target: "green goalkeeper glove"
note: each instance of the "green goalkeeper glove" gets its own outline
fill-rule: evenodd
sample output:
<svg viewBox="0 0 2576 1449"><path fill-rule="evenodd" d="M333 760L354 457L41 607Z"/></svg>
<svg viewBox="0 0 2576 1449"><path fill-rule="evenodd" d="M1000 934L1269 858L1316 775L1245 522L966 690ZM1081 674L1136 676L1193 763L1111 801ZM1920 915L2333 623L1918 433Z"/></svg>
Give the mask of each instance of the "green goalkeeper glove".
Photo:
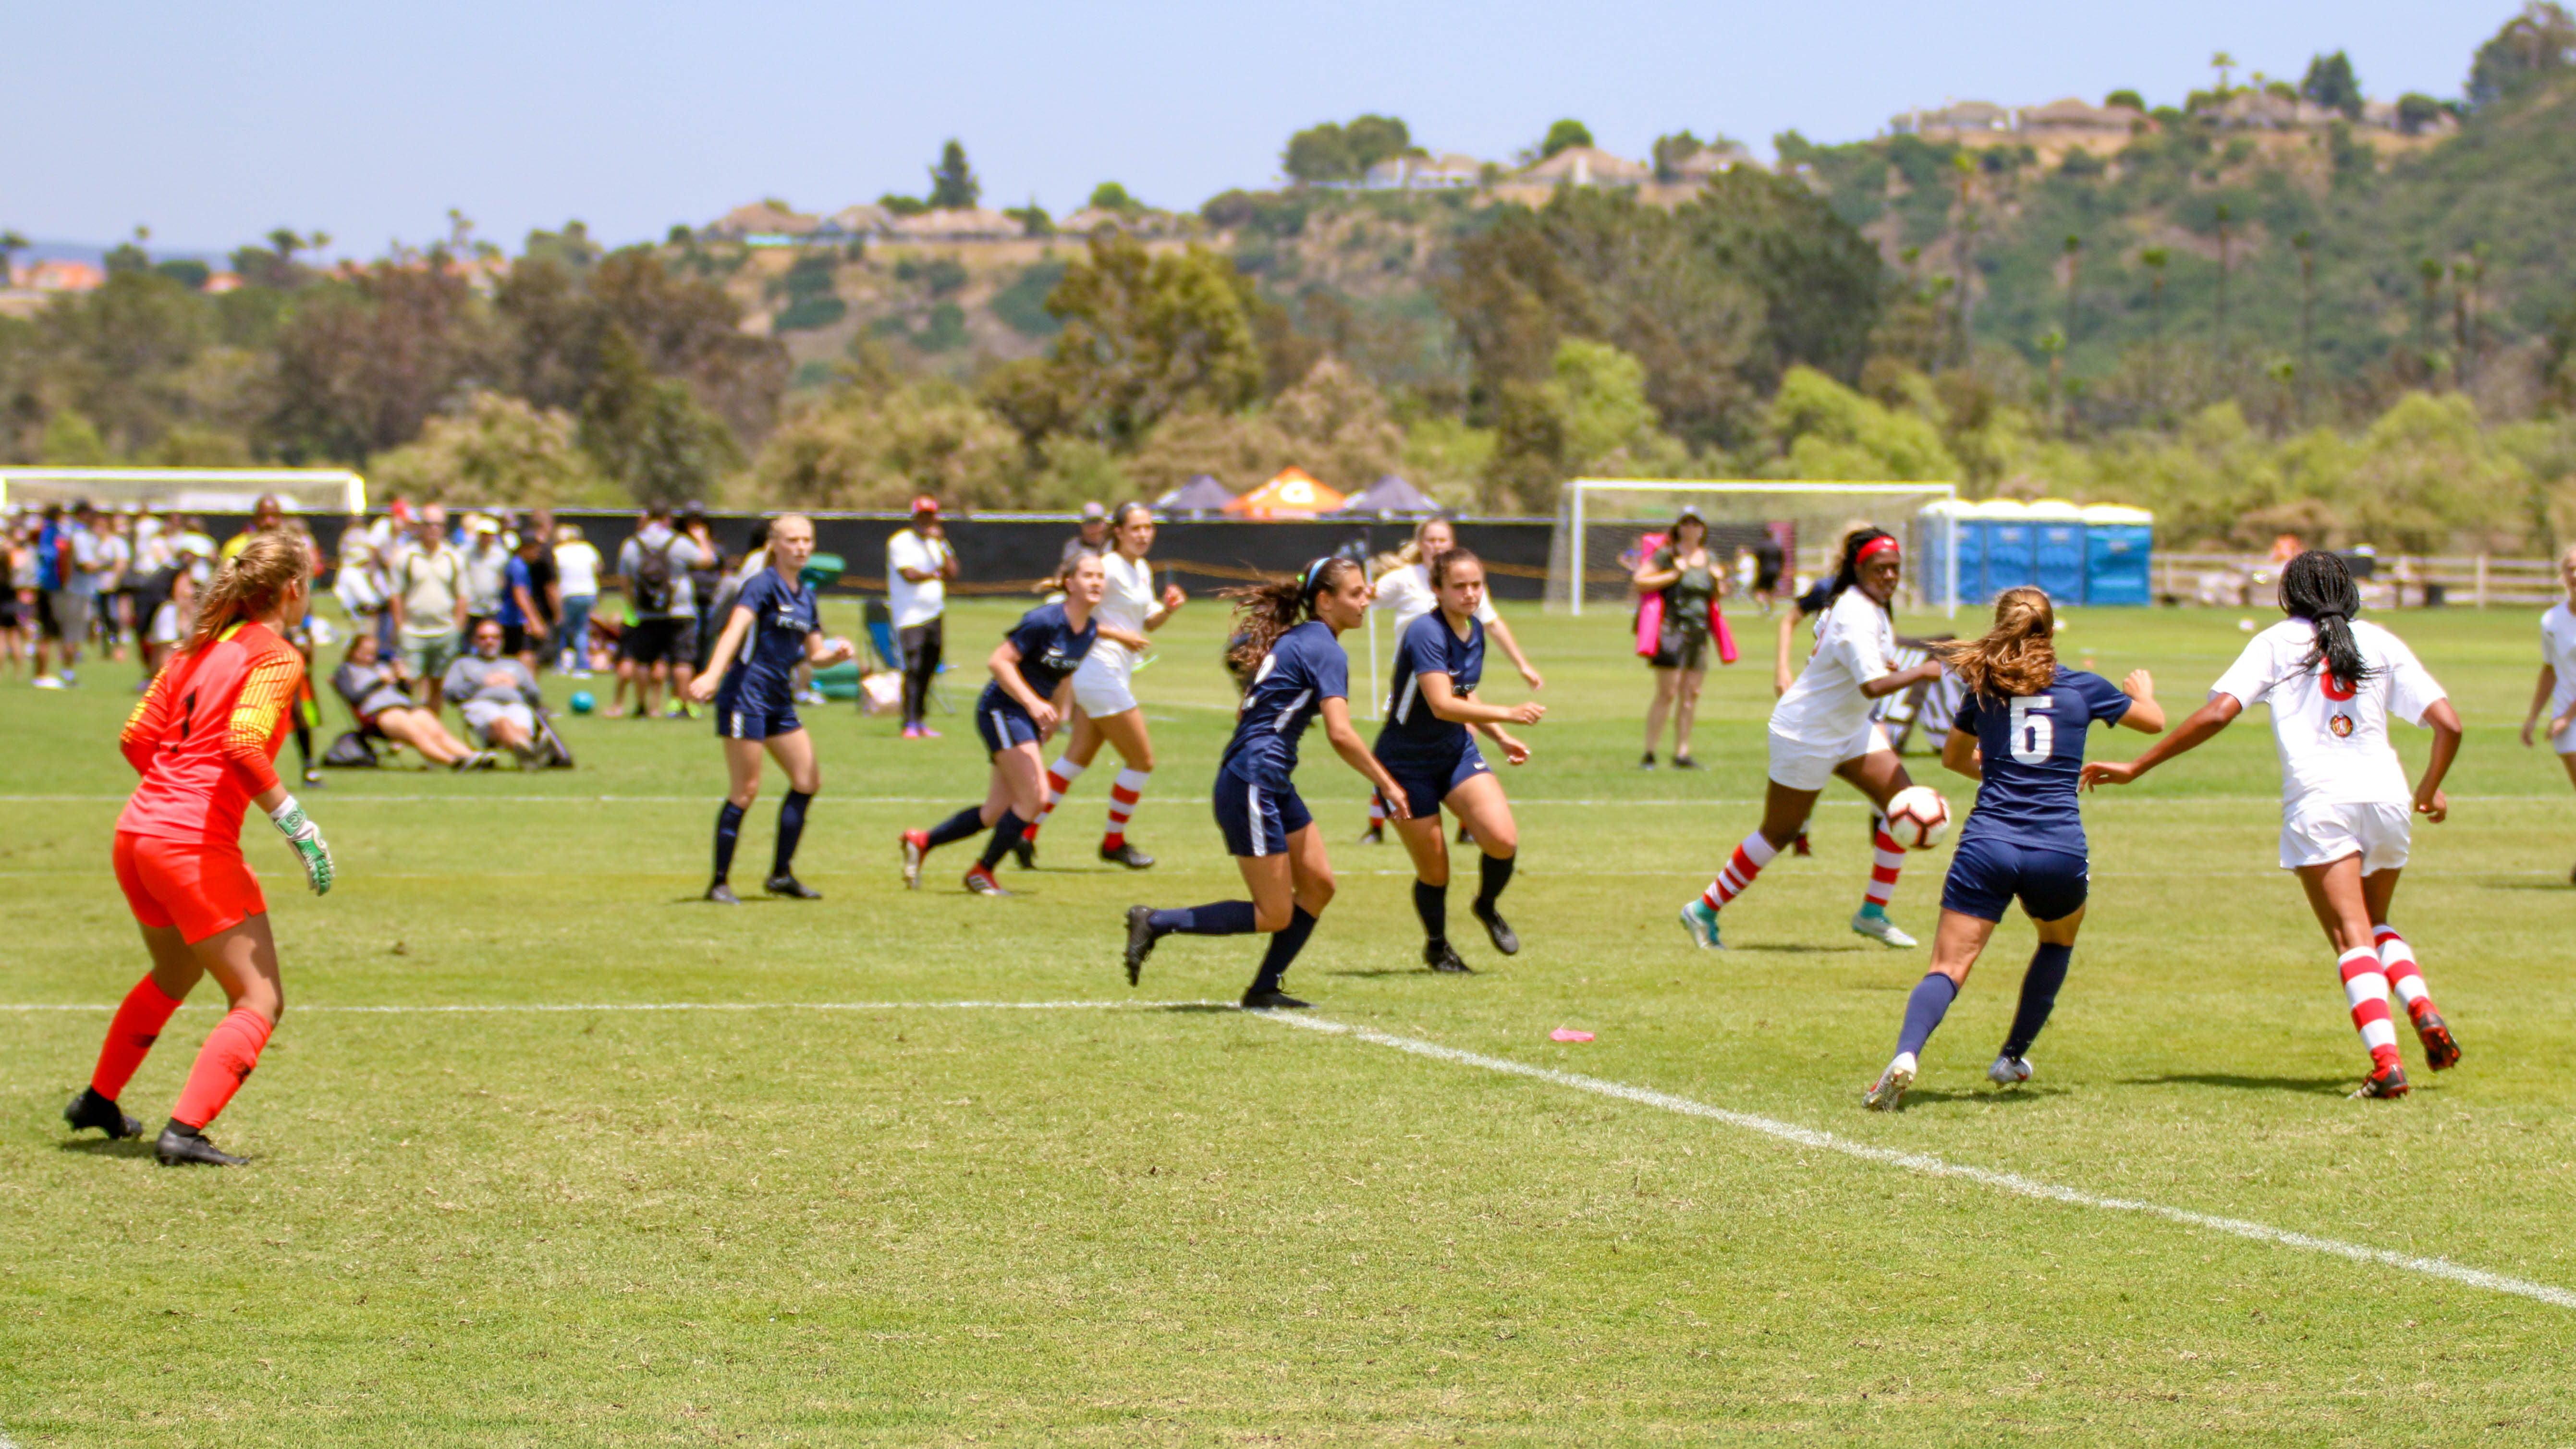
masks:
<svg viewBox="0 0 2576 1449"><path fill-rule="evenodd" d="M269 816L298 854L311 890L318 896L327 894L334 881L334 863L328 847L317 828L306 815L298 801L289 795Z"/></svg>

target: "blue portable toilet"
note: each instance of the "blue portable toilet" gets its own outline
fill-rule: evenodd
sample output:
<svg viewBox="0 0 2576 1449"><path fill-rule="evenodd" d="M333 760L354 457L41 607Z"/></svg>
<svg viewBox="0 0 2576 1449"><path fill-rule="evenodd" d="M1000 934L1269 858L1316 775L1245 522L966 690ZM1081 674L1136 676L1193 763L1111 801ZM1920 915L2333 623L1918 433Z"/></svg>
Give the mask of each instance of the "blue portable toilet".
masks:
<svg viewBox="0 0 2576 1449"><path fill-rule="evenodd" d="M1981 583L1971 597L1980 602L1989 601L2005 589L2032 584L2035 579L2035 527L2029 517L2029 506L2015 499L1991 499L1973 506L1981 533L1984 554Z"/></svg>
<svg viewBox="0 0 2576 1449"><path fill-rule="evenodd" d="M2031 505L2026 515L2033 537L2033 581L2059 605L2077 605L2086 602L2087 552L2087 529L2080 506L2061 500L2042 500Z"/></svg>
<svg viewBox="0 0 2576 1449"><path fill-rule="evenodd" d="M1918 595L1934 608L1973 601L1977 597L1983 561L1982 526L1973 516L1975 505L1950 498L1926 506L1917 514L1915 560L1907 570L1913 577ZM1958 550L1957 597L1950 596L1949 553L1954 527Z"/></svg>
<svg viewBox="0 0 2576 1449"><path fill-rule="evenodd" d="M2150 569L2153 515L2146 510L2103 503L2082 509L2086 538L2086 602L2091 605L2142 606L2153 603Z"/></svg>

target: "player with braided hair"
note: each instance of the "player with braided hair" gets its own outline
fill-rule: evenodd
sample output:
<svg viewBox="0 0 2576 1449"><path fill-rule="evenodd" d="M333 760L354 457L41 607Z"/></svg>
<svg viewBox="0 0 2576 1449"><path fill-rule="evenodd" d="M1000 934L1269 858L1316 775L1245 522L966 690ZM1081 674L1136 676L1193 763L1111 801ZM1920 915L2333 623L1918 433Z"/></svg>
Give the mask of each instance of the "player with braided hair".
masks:
<svg viewBox="0 0 2576 1449"><path fill-rule="evenodd" d="M73 1129L96 1127L117 1138L139 1135L143 1126L120 1109L117 1098L183 999L209 973L224 991L231 1009L209 1035L155 1148L162 1164L238 1165L245 1160L218 1150L203 1134L252 1071L283 1010L279 968L264 898L238 844L245 807L257 803L295 850L315 895L329 891L335 870L328 848L273 767L304 674L302 659L284 636L303 617L311 574L309 546L299 534L277 531L259 534L222 565L203 598L193 633L158 673L122 732L121 747L142 779L117 823L114 866L153 961L152 971L129 992L115 1015L89 1085L64 1109Z"/></svg>
<svg viewBox="0 0 2576 1449"><path fill-rule="evenodd" d="M2432 1071L2457 1063L2461 1052L2427 992L2410 943L2389 923L2390 904L2409 855L2412 811L2438 824L2448 815L2441 784L2461 745L2462 724L2440 685L2401 639L2382 627L2359 620L2360 594L2341 556L2308 550L2287 563L2278 588L2285 621L2259 634L2211 688L2210 699L2172 734L2129 763L2087 763L2082 785L2122 784L2211 739L2254 702L2268 702L2284 780L2279 865L2297 874L2313 911L2334 949L2353 1024L2370 1056L2370 1070L2355 1097L2394 1098L2408 1092L2386 1000L2392 988L2405 1004ZM2429 761L2411 792L2387 728L2391 715L2434 731Z"/></svg>

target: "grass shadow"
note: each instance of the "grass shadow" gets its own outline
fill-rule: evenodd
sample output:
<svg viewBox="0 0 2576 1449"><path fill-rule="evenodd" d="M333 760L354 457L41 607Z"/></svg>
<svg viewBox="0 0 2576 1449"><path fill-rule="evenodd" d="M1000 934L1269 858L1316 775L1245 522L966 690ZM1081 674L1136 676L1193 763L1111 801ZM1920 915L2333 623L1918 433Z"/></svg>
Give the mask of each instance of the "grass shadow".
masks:
<svg viewBox="0 0 2576 1449"><path fill-rule="evenodd" d="M1908 1111L1921 1103L1949 1104L1958 1103L1997 1106L2034 1102L2065 1094L2066 1088L2035 1089L2027 1086L2010 1090L1952 1089L1908 1089L1901 1108Z"/></svg>
<svg viewBox="0 0 2576 1449"><path fill-rule="evenodd" d="M2553 877L2545 880L2521 879L2501 879L2478 882L2480 888L2492 890L2539 891L2566 893L2576 887Z"/></svg>
<svg viewBox="0 0 2576 1449"><path fill-rule="evenodd" d="M124 1139L82 1138L65 1140L57 1144L58 1151L96 1157L125 1158L148 1158L154 1154L154 1143L145 1136Z"/></svg>
<svg viewBox="0 0 2576 1449"><path fill-rule="evenodd" d="M2216 1073L2182 1073L2153 1077L2126 1079L2124 1085L2198 1085L2240 1090L2263 1090L2340 1096L2350 1092L2354 1082L2352 1076L2318 1077L2269 1077Z"/></svg>
<svg viewBox="0 0 2576 1449"><path fill-rule="evenodd" d="M1236 1005L1223 1003L1176 1003L1159 1008L1162 1012L1172 1014L1239 1014L1243 1008Z"/></svg>
<svg viewBox="0 0 2576 1449"><path fill-rule="evenodd" d="M1741 944L1729 943L1727 950L1735 952L1758 952L1812 954L1857 954L1869 949L1854 945L1838 945L1824 946L1771 942Z"/></svg>
<svg viewBox="0 0 2576 1449"><path fill-rule="evenodd" d="M1426 967L1408 967L1404 968L1381 968L1328 970L1320 974L1337 977L1352 978L1387 978L1426 977L1459 973L1445 973L1435 972Z"/></svg>

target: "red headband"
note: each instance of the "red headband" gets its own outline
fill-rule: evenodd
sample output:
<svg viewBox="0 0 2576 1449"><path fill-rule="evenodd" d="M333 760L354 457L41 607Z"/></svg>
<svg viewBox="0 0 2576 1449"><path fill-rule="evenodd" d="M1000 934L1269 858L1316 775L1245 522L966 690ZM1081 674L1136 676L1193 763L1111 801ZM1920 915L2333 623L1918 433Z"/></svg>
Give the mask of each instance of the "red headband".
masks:
<svg viewBox="0 0 2576 1449"><path fill-rule="evenodd" d="M1864 544L1856 555L1855 564L1865 564L1876 554L1883 551L1895 551L1900 548L1897 539L1889 535L1882 535Z"/></svg>

